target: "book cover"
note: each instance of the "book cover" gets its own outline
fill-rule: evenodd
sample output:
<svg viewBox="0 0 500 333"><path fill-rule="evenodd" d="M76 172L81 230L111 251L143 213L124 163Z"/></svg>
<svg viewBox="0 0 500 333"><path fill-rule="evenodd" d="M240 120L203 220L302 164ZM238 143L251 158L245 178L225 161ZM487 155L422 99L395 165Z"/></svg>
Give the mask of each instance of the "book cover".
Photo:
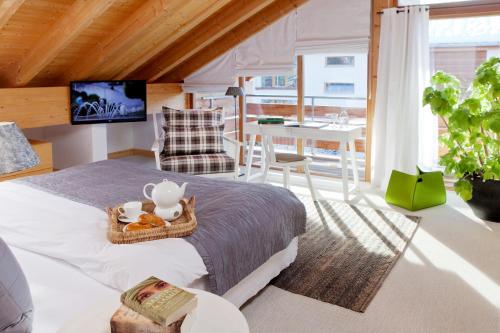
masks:
<svg viewBox="0 0 500 333"><path fill-rule="evenodd" d="M121 296L121 302L133 310L161 325L166 326L178 320L196 307L197 303L197 299L195 295L184 290L159 279L155 277L151 277L125 292Z"/></svg>
<svg viewBox="0 0 500 333"><path fill-rule="evenodd" d="M167 326L163 326L156 323L150 319L142 315L123 305L113 314L113 315L110 321L111 333L181 333L185 333L187 330L181 329L184 325L184 321L188 318L183 318Z"/></svg>

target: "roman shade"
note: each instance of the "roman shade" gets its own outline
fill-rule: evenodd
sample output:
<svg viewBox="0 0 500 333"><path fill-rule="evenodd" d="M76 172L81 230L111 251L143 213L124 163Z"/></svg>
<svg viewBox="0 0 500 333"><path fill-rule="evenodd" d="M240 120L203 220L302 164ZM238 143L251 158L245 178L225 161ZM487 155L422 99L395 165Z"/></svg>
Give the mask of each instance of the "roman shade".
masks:
<svg viewBox="0 0 500 333"><path fill-rule="evenodd" d="M295 72L295 55L300 54L327 53L361 53L368 52L370 31L371 0L310 0L305 4L240 44L228 52L185 79L184 92L223 92L229 86L233 86L237 76L253 76L289 74Z"/></svg>
<svg viewBox="0 0 500 333"><path fill-rule="evenodd" d="M239 76L255 76L279 74L289 74L295 71L294 57L296 24L296 14L295 11L287 15L241 44L236 49L236 74Z"/></svg>
<svg viewBox="0 0 500 333"><path fill-rule="evenodd" d="M298 54L329 53L368 52L370 29L370 25L371 7L370 0L312 0L297 9L297 26L296 51Z"/></svg>
<svg viewBox="0 0 500 333"><path fill-rule="evenodd" d="M234 86L237 77L235 59L235 51L234 49L227 52L202 68L184 79L183 90L188 93L217 92L225 92L228 86Z"/></svg>

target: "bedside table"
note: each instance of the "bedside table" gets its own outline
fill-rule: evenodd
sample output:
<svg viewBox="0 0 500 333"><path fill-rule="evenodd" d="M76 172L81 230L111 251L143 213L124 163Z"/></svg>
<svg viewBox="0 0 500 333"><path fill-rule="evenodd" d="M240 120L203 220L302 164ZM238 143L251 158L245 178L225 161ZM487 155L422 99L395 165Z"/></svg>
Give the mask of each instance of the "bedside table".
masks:
<svg viewBox="0 0 500 333"><path fill-rule="evenodd" d="M193 324L188 333L249 333L249 328L245 318L238 308L228 301L221 297L203 290L184 288L188 291L197 294L198 298L198 303ZM80 316L67 322L57 333L110 333L110 320L115 311L120 307L120 295L118 292L113 299L109 299L97 300L96 304Z"/></svg>
<svg viewBox="0 0 500 333"><path fill-rule="evenodd" d="M53 171L52 148L52 143L43 141L35 140L29 140L29 141L33 148L40 158L40 164L32 168L27 169L2 175L0 175L0 181L3 181L22 177L29 176L37 175L51 172Z"/></svg>

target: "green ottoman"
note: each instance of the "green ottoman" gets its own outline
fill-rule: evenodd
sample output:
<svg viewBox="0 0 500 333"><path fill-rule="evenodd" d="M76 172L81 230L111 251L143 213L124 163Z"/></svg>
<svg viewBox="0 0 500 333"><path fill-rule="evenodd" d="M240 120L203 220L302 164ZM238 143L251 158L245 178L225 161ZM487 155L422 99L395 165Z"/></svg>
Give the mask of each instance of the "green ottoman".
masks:
<svg viewBox="0 0 500 333"><path fill-rule="evenodd" d="M385 200L390 204L402 207L410 211L414 211L446 203L446 192L443 179L443 175L440 171L430 172L424 172L417 167L417 175L411 175L393 169L386 193Z"/></svg>

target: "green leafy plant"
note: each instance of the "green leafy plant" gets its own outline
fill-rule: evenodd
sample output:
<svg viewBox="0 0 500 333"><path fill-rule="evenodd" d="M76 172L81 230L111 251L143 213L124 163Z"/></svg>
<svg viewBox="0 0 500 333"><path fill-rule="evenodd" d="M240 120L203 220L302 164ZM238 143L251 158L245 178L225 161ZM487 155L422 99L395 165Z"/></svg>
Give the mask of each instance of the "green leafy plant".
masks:
<svg viewBox="0 0 500 333"><path fill-rule="evenodd" d="M447 149L447 153L441 156L439 163L446 168L444 173L454 175L458 180L454 183L455 191L466 201L472 199L472 187L471 178L480 177L483 181L490 180L500 180L500 57L492 57L477 68L474 80L466 91L462 91L460 82L455 76L439 71L434 74L431 80L431 86L425 89L423 97L423 104L430 106L432 112L443 120L448 130L446 134L440 135L440 141Z"/></svg>

